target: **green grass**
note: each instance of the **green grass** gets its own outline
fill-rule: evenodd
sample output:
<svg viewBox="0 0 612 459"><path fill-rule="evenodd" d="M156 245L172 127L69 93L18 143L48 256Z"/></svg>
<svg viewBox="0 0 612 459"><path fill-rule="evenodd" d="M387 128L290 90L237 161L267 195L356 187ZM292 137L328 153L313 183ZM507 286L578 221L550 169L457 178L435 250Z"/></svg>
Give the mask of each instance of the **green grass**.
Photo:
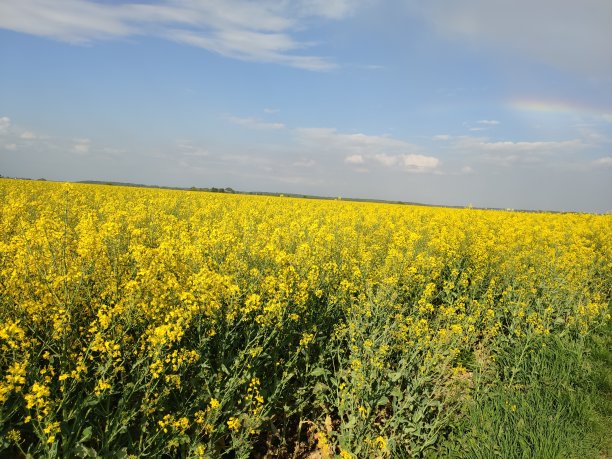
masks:
<svg viewBox="0 0 612 459"><path fill-rule="evenodd" d="M495 364L498 381L476 386L473 396L473 401L467 406L461 421L452 435L434 455L467 458L612 458L612 370L612 324L608 320L608 324L587 339L551 336L536 342L527 342L499 355ZM475 368L475 378L485 374L485 368Z"/></svg>

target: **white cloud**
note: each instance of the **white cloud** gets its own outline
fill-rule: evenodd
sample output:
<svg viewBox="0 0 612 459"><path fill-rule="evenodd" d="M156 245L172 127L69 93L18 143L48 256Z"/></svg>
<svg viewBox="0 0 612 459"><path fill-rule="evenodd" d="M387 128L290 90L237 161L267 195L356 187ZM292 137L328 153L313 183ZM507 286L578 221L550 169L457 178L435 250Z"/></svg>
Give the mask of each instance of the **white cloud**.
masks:
<svg viewBox="0 0 612 459"><path fill-rule="evenodd" d="M470 174L474 172L473 168L470 166L463 166L461 169L461 173L464 174Z"/></svg>
<svg viewBox="0 0 612 459"><path fill-rule="evenodd" d="M374 155L374 159L384 166L389 167L396 165L398 162L399 158L398 156L383 154L376 154L378 155Z"/></svg>
<svg viewBox="0 0 612 459"><path fill-rule="evenodd" d="M74 142L72 149L73 152L77 154L84 155L88 154L90 150L91 144L91 143L90 139L83 138L85 139L74 139L75 144Z"/></svg>
<svg viewBox="0 0 612 459"><path fill-rule="evenodd" d="M356 154L355 155L351 155L346 157L344 161L349 164L363 164L365 161L362 155Z"/></svg>
<svg viewBox="0 0 612 459"><path fill-rule="evenodd" d="M30 131L25 131L21 133L20 138L26 140L32 140L36 139L36 135L32 132Z"/></svg>
<svg viewBox="0 0 612 459"><path fill-rule="evenodd" d="M400 158L400 164L404 167L409 170L422 172L434 170L436 168L440 165L440 160L437 158L429 156L414 154L407 155L402 155Z"/></svg>
<svg viewBox="0 0 612 459"><path fill-rule="evenodd" d="M496 125L500 124L500 122L496 120L481 120L477 121L478 124L489 125Z"/></svg>
<svg viewBox="0 0 612 459"><path fill-rule="evenodd" d="M608 0L584 0L579 2L572 0L517 0L513 1L465 0L450 2L443 0L433 0L426 2L410 3L412 11L426 18L441 35L453 40L462 39L472 43L482 49L487 47L499 53L500 49L582 75L612 79L612 41L610 37L610 25L612 21L612 3Z"/></svg>
<svg viewBox="0 0 612 459"><path fill-rule="evenodd" d="M505 166L509 166L517 164L533 164L547 161L551 163L558 162L561 156L574 154L590 146L581 139L576 139L561 141L491 141L486 138L465 136L457 139L454 144L454 148L466 154L476 154L487 162Z"/></svg>
<svg viewBox="0 0 612 459"><path fill-rule="evenodd" d="M200 158L209 156L209 152L205 149L197 146L192 145L190 142L178 142L177 145L179 151L182 156L187 157Z"/></svg>
<svg viewBox="0 0 612 459"><path fill-rule="evenodd" d="M491 142L483 141L477 142L478 147L483 151L498 152L536 153L543 154L551 154L557 152L575 151L584 147L584 143L579 139L564 141L541 141L531 142L521 141L517 142L509 141L503 141Z"/></svg>
<svg viewBox="0 0 612 459"><path fill-rule="evenodd" d="M377 154L372 158L384 166L389 167L397 166L408 171L415 172L421 172L434 171L440 164L440 160L434 157L416 154L398 155Z"/></svg>
<svg viewBox="0 0 612 459"><path fill-rule="evenodd" d="M299 2L302 14L320 16L332 19L341 19L349 13L351 12L357 2L349 0L303 0Z"/></svg>
<svg viewBox="0 0 612 459"><path fill-rule="evenodd" d="M443 141L447 141L451 139L451 136L447 134L439 134L441 135L436 135L432 138L435 140Z"/></svg>
<svg viewBox="0 0 612 459"><path fill-rule="evenodd" d="M8 133L11 127L11 121L9 117L3 116L4 117L0 117L0 135L4 135Z"/></svg>
<svg viewBox="0 0 612 459"><path fill-rule="evenodd" d="M316 163L314 160L310 159L302 159L297 161L296 161L291 165L298 167L306 168L313 167Z"/></svg>
<svg viewBox="0 0 612 459"><path fill-rule="evenodd" d="M283 123L266 122L259 120L255 118L247 117L247 118L232 116L227 116L226 119L232 123L249 128L254 129L266 129L279 130L285 127Z"/></svg>
<svg viewBox="0 0 612 459"><path fill-rule="evenodd" d="M598 166L608 167L612 167L612 157L608 156L609 157L603 157L593 161L593 165Z"/></svg>
<svg viewBox="0 0 612 459"><path fill-rule="evenodd" d="M269 114L275 114L279 112L280 110L281 109L271 108L264 108L264 113Z"/></svg>
<svg viewBox="0 0 612 459"><path fill-rule="evenodd" d="M369 162L377 163L385 167L392 167L411 172L419 172L434 171L440 164L439 159L431 156L426 156L418 153L421 149L413 144L387 136L366 135L361 133L351 134L341 133L332 128L300 128L295 130L298 140L305 146L314 151L343 155L345 164L365 164Z"/></svg>
<svg viewBox="0 0 612 459"><path fill-rule="evenodd" d="M343 152L350 154L374 154L378 151L382 150L386 151L402 152L406 150L417 150L418 146L387 136L382 136L368 135L360 133L350 134L341 133L333 128L298 128L296 131L297 136L303 143L316 146L322 149Z"/></svg>
<svg viewBox="0 0 612 459"><path fill-rule="evenodd" d="M0 28L46 37L70 43L87 43L95 40L149 35L203 48L228 57L250 61L277 63L312 70L328 70L336 65L320 56L304 55L302 51L313 44L294 39L294 33L303 31L310 19L340 20L351 12L354 3L347 0L304 0L297 2L281 2L266 0L255 2L244 0L161 0L157 3L123 2L98 2L91 0L21 0L0 2Z"/></svg>
<svg viewBox="0 0 612 459"><path fill-rule="evenodd" d="M14 143L10 143L12 144L8 144L4 145L4 147L6 150L13 151L17 150L17 145Z"/></svg>
<svg viewBox="0 0 612 459"><path fill-rule="evenodd" d="M481 127L473 127L468 130L473 131L482 131L486 129L482 127Z"/></svg>

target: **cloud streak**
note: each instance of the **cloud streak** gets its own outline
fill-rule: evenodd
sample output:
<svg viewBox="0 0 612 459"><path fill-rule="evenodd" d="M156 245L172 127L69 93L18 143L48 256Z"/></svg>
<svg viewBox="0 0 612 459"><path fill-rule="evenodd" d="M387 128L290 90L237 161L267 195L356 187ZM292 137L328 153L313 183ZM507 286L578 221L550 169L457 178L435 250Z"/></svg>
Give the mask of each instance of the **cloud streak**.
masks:
<svg viewBox="0 0 612 459"><path fill-rule="evenodd" d="M344 0L281 2L266 0L255 2L244 0L162 0L152 3L99 3L92 0L21 0L16 2L6 1L0 3L0 28L36 35L74 44L90 43L98 40L145 36L152 36L205 49L224 56L241 60L281 64L314 71L321 71L333 69L337 64L324 57L303 53L304 49L312 47L311 43L296 40L295 34L305 28L310 19L339 20L351 13L354 4Z"/></svg>
<svg viewBox="0 0 612 459"><path fill-rule="evenodd" d="M226 119L230 122L237 125L252 129L269 130L280 130L285 128L284 123L272 122L265 122L258 119L249 117L245 117L227 116Z"/></svg>
<svg viewBox="0 0 612 459"><path fill-rule="evenodd" d="M453 40L461 39L481 48L501 49L578 74L612 80L612 41L610 37L610 25L612 21L612 3L607 0L585 0L578 2L571 0L517 0L510 2L492 2L488 0L463 0L449 3L443 0L433 0L412 5L413 10L426 19L439 34Z"/></svg>
<svg viewBox="0 0 612 459"><path fill-rule="evenodd" d="M565 157L573 155L591 147L582 139L576 139L560 141L492 141L483 137L462 136L453 139L453 148L467 156L476 154L483 161L488 163L506 167L520 165L551 164L557 164Z"/></svg>

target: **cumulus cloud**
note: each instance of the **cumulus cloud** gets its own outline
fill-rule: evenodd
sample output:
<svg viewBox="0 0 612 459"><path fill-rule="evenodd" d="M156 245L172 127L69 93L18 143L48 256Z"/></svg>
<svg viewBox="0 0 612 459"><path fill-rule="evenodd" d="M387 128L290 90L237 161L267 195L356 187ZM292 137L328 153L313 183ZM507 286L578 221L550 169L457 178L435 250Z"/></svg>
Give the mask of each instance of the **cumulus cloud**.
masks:
<svg viewBox="0 0 612 459"><path fill-rule="evenodd" d="M486 120L485 119L477 121L478 124L489 125L496 125L500 124L500 122L496 120Z"/></svg>
<svg viewBox="0 0 612 459"><path fill-rule="evenodd" d="M244 0L161 0L149 3L135 2L98 2L91 0L20 0L0 2L0 28L46 37L70 43L88 43L96 40L140 36L153 36L202 48L228 57L250 61L277 63L310 70L327 70L335 67L334 63L320 56L303 54L303 50L313 44L297 40L294 34L306 28L309 19L340 20L350 13L356 3L345 0L303 0L295 2L278 2L270 0L255 2Z"/></svg>
<svg viewBox="0 0 612 459"><path fill-rule="evenodd" d="M331 154L338 154L344 156L344 162L353 165L376 164L386 167L391 167L410 172L422 172L433 171L441 164L438 158L417 153L422 149L413 144L387 136L368 135L361 133L348 134L339 132L332 128L300 128L295 130L299 142L310 149Z"/></svg>
<svg viewBox="0 0 612 459"><path fill-rule="evenodd" d="M437 158L429 156L414 154L407 155L401 155L399 159L401 165L405 168L409 170L422 172L434 170L436 168L440 165L440 160Z"/></svg>
<svg viewBox="0 0 612 459"><path fill-rule="evenodd" d="M439 159L434 157L416 154L400 155L377 154L372 158L381 164L387 167L399 166L400 167L410 171L419 172L432 171L440 165Z"/></svg>

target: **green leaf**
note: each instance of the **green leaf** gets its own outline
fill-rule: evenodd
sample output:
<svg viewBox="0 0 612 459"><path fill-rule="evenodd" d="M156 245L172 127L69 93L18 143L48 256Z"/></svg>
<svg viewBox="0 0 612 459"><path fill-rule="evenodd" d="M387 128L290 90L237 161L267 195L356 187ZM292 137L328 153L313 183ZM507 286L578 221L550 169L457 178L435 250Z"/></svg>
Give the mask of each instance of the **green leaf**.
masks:
<svg viewBox="0 0 612 459"><path fill-rule="evenodd" d="M319 367L318 367L314 369L313 369L310 374L315 377L321 376L329 373L329 371L323 368Z"/></svg>
<svg viewBox="0 0 612 459"><path fill-rule="evenodd" d="M85 446L81 444L77 444L74 449L74 452L77 457L82 458L94 458L98 457L98 455L96 451L92 448L86 447Z"/></svg>
<svg viewBox="0 0 612 459"><path fill-rule="evenodd" d="M80 440L81 443L85 442L91 438L92 434L92 428L90 425L83 430L82 436Z"/></svg>
<svg viewBox="0 0 612 459"><path fill-rule="evenodd" d="M401 401L403 398L403 392L399 389L401 388L397 387L393 389L390 394L391 396L396 398L398 400L396 401Z"/></svg>

